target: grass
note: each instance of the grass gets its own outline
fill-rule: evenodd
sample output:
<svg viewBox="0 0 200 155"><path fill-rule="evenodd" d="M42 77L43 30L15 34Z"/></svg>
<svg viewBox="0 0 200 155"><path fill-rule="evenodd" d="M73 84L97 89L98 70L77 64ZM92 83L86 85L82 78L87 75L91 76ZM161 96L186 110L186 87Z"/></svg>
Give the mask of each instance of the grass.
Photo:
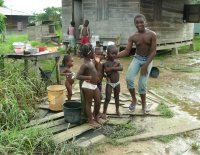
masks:
<svg viewBox="0 0 200 155"><path fill-rule="evenodd" d="M159 105L156 110L162 114L164 116L162 117L171 118L175 115L174 114L169 108L166 104L163 103L159 104Z"/></svg>
<svg viewBox="0 0 200 155"><path fill-rule="evenodd" d="M196 142L193 142L191 145L192 150L194 151L198 151L200 148L200 144Z"/></svg>
<svg viewBox="0 0 200 155"><path fill-rule="evenodd" d="M168 143L175 139L177 137L174 135L168 135L166 136L160 136L156 138L157 140L164 143Z"/></svg>
<svg viewBox="0 0 200 155"><path fill-rule="evenodd" d="M55 145L52 139L51 140L52 134L44 130L42 130L38 128L31 128L29 129L28 129L20 131L17 130L7 131L2 132L0 137L0 154L6 155L9 154L50 154L54 152Z"/></svg>
<svg viewBox="0 0 200 155"><path fill-rule="evenodd" d="M137 128L135 124L131 123L124 123L126 124L114 125L107 125L103 126L103 132L102 130L103 134L104 134L110 138L108 140L107 138L107 143L108 143L115 146L119 145L119 143L117 143L116 139L126 137L135 135L140 132Z"/></svg>

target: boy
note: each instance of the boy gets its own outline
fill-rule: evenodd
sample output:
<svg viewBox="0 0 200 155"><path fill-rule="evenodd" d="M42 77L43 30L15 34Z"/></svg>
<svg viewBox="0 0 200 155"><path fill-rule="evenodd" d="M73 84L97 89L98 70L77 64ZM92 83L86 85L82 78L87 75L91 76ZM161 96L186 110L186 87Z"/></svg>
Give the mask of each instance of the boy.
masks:
<svg viewBox="0 0 200 155"><path fill-rule="evenodd" d="M103 53L100 48L101 47L94 47L95 54L94 57L94 61L95 67L98 73L99 80L97 84L98 87L101 93L102 90L102 86L103 72L103 66L101 62L101 61L103 58Z"/></svg>
<svg viewBox="0 0 200 155"><path fill-rule="evenodd" d="M128 39L128 43L126 49L118 54L117 56L118 58L123 57L129 55L133 45L133 42L136 46L136 53L133 60L130 65L128 69L126 78L127 86L131 95L132 99L132 102L129 107L129 110L133 111L135 108L137 101L135 94L135 92L134 81L140 69L140 76L139 80L138 89L141 99L142 103L142 110L144 114L148 113L150 110L146 105L146 86L148 77L151 70L152 65L152 61L154 57L156 54L156 33L146 28L145 29L145 24L146 20L144 16L145 15L139 14L135 16L134 21L137 31Z"/></svg>
<svg viewBox="0 0 200 155"><path fill-rule="evenodd" d="M112 90L114 90L114 94L116 110L116 114L119 116L121 116L121 114L119 110L119 96L120 90L119 75L119 71L122 71L123 69L119 62L115 61L114 57L115 58L118 52L116 47L113 45L109 45L107 49L107 60L104 64L103 66L107 77L106 92L106 98L104 103L103 112L102 116L100 116L104 119L106 119L106 116L108 104L110 102Z"/></svg>
<svg viewBox="0 0 200 155"><path fill-rule="evenodd" d="M89 21L87 20L85 20L83 25L80 25L79 28L80 36L80 40L81 44L88 44L90 40L90 34Z"/></svg>
<svg viewBox="0 0 200 155"><path fill-rule="evenodd" d="M76 78L83 81L81 88L82 88L85 102L86 109L86 113L88 120L89 125L90 125L93 127L100 127L100 123L101 124L99 116L98 116L100 108L100 102L101 104L100 97L100 92L97 86L97 84L99 80L98 73L95 67L94 63L92 59L94 59L94 52L92 46L93 45L83 45L81 49L81 53L84 58L84 64L81 65L80 69L77 74L77 76ZM93 113L91 111L92 101L94 98L94 113ZM94 115L94 119L93 120L93 114Z"/></svg>

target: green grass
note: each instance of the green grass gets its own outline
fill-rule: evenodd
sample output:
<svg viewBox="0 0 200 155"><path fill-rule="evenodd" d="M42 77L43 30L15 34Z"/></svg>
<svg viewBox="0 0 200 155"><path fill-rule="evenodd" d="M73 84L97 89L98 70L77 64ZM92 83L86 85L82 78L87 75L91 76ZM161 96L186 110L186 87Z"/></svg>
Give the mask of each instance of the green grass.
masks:
<svg viewBox="0 0 200 155"><path fill-rule="evenodd" d="M132 136L138 133L138 130L135 124L131 123L124 123L126 124L114 125L105 125L103 128L103 133L109 137L113 139L126 137L131 136Z"/></svg>
<svg viewBox="0 0 200 155"><path fill-rule="evenodd" d="M197 151L200 149L200 144L196 143L198 142L193 142L191 145L192 150Z"/></svg>
<svg viewBox="0 0 200 155"><path fill-rule="evenodd" d="M159 105L156 110L162 114L164 116L162 117L171 118L175 115L174 114L169 108L166 104L163 103L159 104Z"/></svg>
<svg viewBox="0 0 200 155"><path fill-rule="evenodd" d="M156 138L157 140L164 143L168 143L175 139L177 137L174 135L168 135L166 136L160 136Z"/></svg>
<svg viewBox="0 0 200 155"><path fill-rule="evenodd" d="M194 46L196 51L200 51L200 36L195 36L194 39Z"/></svg>
<svg viewBox="0 0 200 155"><path fill-rule="evenodd" d="M42 154L46 153L45 154L53 153L55 146L55 145L52 139L51 140L52 134L47 131L39 129L40 128L31 128L29 129L28 129L20 131L17 130L7 131L2 132L0 137L0 154Z"/></svg>

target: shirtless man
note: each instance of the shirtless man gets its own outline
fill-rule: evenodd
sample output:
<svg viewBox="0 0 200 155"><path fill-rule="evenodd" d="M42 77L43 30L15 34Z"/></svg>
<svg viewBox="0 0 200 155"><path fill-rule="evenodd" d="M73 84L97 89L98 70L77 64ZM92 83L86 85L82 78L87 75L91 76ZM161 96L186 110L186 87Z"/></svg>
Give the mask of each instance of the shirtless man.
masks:
<svg viewBox="0 0 200 155"><path fill-rule="evenodd" d="M81 88L83 90L83 94L84 96L86 113L89 125L90 125L93 127L100 127L101 122L99 117L100 103L101 105L100 95L100 91L97 86L97 84L99 80L98 73L95 67L93 60L94 56L94 52L92 46L93 45L88 44L84 44L81 49L81 53L84 58L84 64L82 64L77 74L76 78L83 81ZM92 114L91 108L93 98L94 100L94 111ZM93 118L94 115L94 120Z"/></svg>
<svg viewBox="0 0 200 155"><path fill-rule="evenodd" d="M126 56L130 54L130 50L132 49L133 43L136 45L136 53L133 60L129 66L126 77L127 86L131 95L132 99L132 102L129 107L129 110L134 110L136 105L137 101L135 94L135 89L134 82L135 78L139 71L140 69L140 76L138 84L138 90L141 98L142 104L142 110L144 114L148 113L150 111L149 110L146 105L146 86L148 77L152 67L152 61L154 57L156 54L156 33L146 28L145 29L145 24L146 20L144 16L145 15L139 14L135 16L134 21L135 26L137 30L133 35L129 37L127 46L124 51L120 52L117 56L118 58Z"/></svg>

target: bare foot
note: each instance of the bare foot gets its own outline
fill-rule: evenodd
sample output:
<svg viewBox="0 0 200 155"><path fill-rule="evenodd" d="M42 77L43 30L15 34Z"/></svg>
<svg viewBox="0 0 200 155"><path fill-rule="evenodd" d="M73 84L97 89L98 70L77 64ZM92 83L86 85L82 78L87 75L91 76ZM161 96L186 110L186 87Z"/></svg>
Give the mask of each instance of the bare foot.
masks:
<svg viewBox="0 0 200 155"><path fill-rule="evenodd" d="M94 120L101 125L105 123L107 121L101 118L97 118L97 119Z"/></svg>
<svg viewBox="0 0 200 155"><path fill-rule="evenodd" d="M93 127L94 128L100 128L98 127L102 126L95 121L93 120L88 122L89 126Z"/></svg>
<svg viewBox="0 0 200 155"><path fill-rule="evenodd" d="M102 112L101 118L105 120L107 119L107 115L103 113Z"/></svg>
<svg viewBox="0 0 200 155"><path fill-rule="evenodd" d="M116 111L116 114L120 117L122 117L122 113L121 115L120 111Z"/></svg>

